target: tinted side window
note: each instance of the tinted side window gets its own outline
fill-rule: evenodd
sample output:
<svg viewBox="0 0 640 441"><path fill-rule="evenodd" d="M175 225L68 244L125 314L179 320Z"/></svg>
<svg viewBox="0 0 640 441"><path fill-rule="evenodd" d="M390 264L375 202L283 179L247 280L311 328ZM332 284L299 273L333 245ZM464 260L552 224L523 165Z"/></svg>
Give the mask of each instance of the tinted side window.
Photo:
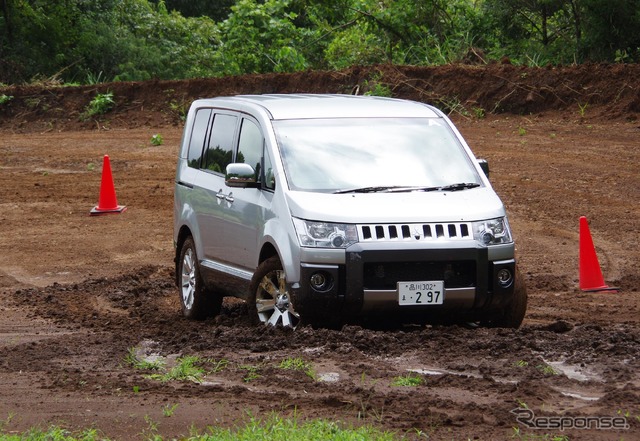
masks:
<svg viewBox="0 0 640 441"><path fill-rule="evenodd" d="M200 166L209 120L211 113L211 109L199 109L196 114L190 141L188 152L188 167L199 168Z"/></svg>
<svg viewBox="0 0 640 441"><path fill-rule="evenodd" d="M254 167L256 180L259 180L261 175L260 172L262 154L264 141L260 129L256 123L248 119L243 119L239 139L238 154L236 160L239 163L246 163Z"/></svg>
<svg viewBox="0 0 640 441"><path fill-rule="evenodd" d="M233 152L233 141L237 120L236 116L221 114L215 114L212 127L211 135L205 156L205 161L202 167L209 170L220 173L224 173L228 164L232 162Z"/></svg>

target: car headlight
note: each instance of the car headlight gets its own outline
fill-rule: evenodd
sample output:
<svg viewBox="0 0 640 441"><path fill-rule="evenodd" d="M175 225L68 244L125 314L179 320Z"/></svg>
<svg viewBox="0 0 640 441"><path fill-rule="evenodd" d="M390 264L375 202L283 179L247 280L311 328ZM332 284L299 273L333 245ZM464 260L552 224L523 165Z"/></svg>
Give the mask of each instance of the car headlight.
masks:
<svg viewBox="0 0 640 441"><path fill-rule="evenodd" d="M474 237L481 245L486 246L498 244L512 243L512 238L508 222L506 217L502 217L485 221L474 222L473 227Z"/></svg>
<svg viewBox="0 0 640 441"><path fill-rule="evenodd" d="M354 243L358 242L356 226L352 224L343 224L305 220L293 217L293 221L299 242L301 247L334 248L343 249Z"/></svg>

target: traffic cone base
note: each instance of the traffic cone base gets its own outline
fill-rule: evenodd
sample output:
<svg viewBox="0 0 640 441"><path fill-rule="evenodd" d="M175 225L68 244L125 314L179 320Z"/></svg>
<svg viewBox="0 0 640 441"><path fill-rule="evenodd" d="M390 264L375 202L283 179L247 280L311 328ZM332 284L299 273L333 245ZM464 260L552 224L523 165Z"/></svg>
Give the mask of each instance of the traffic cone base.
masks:
<svg viewBox="0 0 640 441"><path fill-rule="evenodd" d="M109 209L101 209L97 206L90 210L90 215L96 215L107 214L120 213L126 210L128 208L125 206L116 206L115 208Z"/></svg>
<svg viewBox="0 0 640 441"><path fill-rule="evenodd" d="M617 292L618 288L606 285L602 274L593 242L586 217L582 216L580 219L580 226L579 233L580 237L579 252L579 281L580 289L585 292L600 292L602 291Z"/></svg>
<svg viewBox="0 0 640 441"><path fill-rule="evenodd" d="M103 167L100 192L98 205L93 208L90 212L90 215L113 214L120 213L126 210L126 206L118 205L112 175L109 156L105 154L103 161Z"/></svg>

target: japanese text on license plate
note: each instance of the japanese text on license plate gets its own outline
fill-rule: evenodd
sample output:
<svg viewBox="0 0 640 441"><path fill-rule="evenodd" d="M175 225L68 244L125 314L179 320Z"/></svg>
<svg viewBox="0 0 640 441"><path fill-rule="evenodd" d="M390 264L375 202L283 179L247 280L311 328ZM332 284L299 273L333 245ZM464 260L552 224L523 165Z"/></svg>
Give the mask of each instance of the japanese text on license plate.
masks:
<svg viewBox="0 0 640 441"><path fill-rule="evenodd" d="M443 304L444 296L444 281L421 281L419 282L398 282L398 297L399 305L439 305Z"/></svg>

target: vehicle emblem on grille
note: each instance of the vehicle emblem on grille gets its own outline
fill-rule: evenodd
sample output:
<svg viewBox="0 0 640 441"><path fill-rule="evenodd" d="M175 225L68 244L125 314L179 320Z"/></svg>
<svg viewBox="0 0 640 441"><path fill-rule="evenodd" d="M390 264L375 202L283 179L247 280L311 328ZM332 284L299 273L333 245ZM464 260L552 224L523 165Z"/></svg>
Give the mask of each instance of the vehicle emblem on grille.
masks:
<svg viewBox="0 0 640 441"><path fill-rule="evenodd" d="M420 240L422 238L422 234L420 230L416 227L413 227L413 235L416 240Z"/></svg>

